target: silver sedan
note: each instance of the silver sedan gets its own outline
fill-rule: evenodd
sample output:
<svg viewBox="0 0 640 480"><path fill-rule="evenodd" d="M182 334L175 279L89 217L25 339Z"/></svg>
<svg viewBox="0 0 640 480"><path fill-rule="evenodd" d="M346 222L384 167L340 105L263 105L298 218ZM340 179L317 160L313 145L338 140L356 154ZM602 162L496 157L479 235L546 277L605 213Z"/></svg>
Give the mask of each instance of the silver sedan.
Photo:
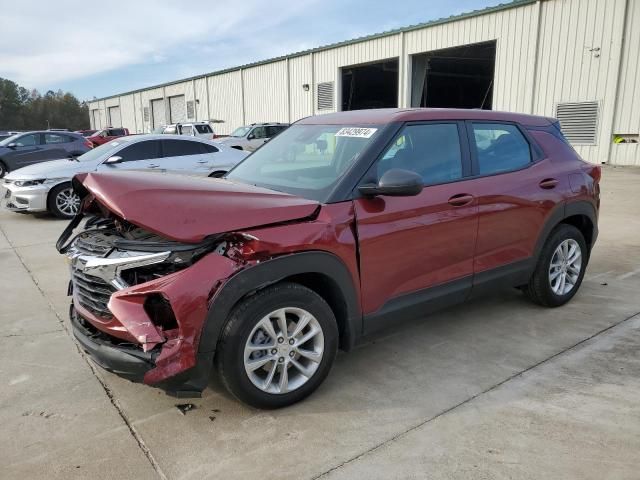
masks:
<svg viewBox="0 0 640 480"><path fill-rule="evenodd" d="M248 153L218 144L208 140L194 137L175 137L169 138L165 135L136 135L116 139L98 147L76 158L49 161L16 170L4 177L2 205L9 210L19 212L40 212L47 211L61 218L71 218L78 212L79 199L71 190L71 180L75 174L99 171L128 170L142 170L180 173L205 176L220 176L246 157Z"/></svg>

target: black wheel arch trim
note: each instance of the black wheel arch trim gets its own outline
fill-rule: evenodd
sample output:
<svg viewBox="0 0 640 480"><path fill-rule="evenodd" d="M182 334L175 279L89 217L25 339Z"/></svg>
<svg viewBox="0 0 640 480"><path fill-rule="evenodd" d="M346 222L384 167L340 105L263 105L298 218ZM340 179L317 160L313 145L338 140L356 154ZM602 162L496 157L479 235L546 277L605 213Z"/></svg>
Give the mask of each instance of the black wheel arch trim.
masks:
<svg viewBox="0 0 640 480"><path fill-rule="evenodd" d="M202 329L198 350L199 355L215 352L220 334L233 308L246 295L296 275L309 274L320 274L332 280L341 291L347 314L341 334L340 347L344 350L349 350L362 332L362 317L357 289L346 265L335 254L319 251L307 251L273 258L241 271L229 278L216 294L211 304Z"/></svg>
<svg viewBox="0 0 640 480"><path fill-rule="evenodd" d="M597 215L596 210L593 204L584 200L565 202L556 205L549 215L544 225L536 243L534 254L535 260L537 261L544 245L552 231L567 218L578 215L583 215L589 218L593 226L592 239L589 249L593 247L598 234L597 219Z"/></svg>

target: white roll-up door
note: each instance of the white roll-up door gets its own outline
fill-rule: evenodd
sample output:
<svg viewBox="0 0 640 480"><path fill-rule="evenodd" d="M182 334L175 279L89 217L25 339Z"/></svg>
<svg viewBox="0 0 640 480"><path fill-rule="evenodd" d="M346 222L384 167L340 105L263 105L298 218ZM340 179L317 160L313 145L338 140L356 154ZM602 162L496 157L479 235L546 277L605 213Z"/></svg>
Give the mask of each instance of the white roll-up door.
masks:
<svg viewBox="0 0 640 480"><path fill-rule="evenodd" d="M100 119L100 110L98 109L94 109L93 111L92 109L93 125L93 129L97 129L96 130L101 128Z"/></svg>
<svg viewBox="0 0 640 480"><path fill-rule="evenodd" d="M170 115L170 123L175 123L184 122L186 119L185 95L175 96L169 97Z"/></svg>
<svg viewBox="0 0 640 480"><path fill-rule="evenodd" d="M118 106L112 106L114 107L109 107L108 111L109 121L109 125L112 127L122 127L121 122L120 107Z"/></svg>
<svg viewBox="0 0 640 480"><path fill-rule="evenodd" d="M157 99L151 101L152 116L153 123L151 128L156 128L165 124L166 120L165 119L165 106L164 99Z"/></svg>

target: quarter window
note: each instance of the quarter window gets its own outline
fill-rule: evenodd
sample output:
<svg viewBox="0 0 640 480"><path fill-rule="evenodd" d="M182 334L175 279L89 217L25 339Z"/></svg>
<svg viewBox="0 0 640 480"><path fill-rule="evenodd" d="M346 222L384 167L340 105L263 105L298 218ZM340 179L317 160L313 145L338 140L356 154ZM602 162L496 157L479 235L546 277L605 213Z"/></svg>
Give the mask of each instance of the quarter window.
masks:
<svg viewBox="0 0 640 480"><path fill-rule="evenodd" d="M391 169L402 169L412 171L421 175L425 184L431 184L444 183L462 178L462 155L460 145L458 128L456 124L424 124L422 125L409 125L402 130L390 148L386 151L378 165L378 177L382 176L385 172Z"/></svg>
<svg viewBox="0 0 640 480"><path fill-rule="evenodd" d="M531 149L527 140L515 125L505 124L473 123L473 129L480 175L487 175L520 169L531 163Z"/></svg>
<svg viewBox="0 0 640 480"><path fill-rule="evenodd" d="M120 151L117 155L121 157L123 162L145 160L159 158L160 156L159 148L160 144L159 141L142 141L127 147Z"/></svg>

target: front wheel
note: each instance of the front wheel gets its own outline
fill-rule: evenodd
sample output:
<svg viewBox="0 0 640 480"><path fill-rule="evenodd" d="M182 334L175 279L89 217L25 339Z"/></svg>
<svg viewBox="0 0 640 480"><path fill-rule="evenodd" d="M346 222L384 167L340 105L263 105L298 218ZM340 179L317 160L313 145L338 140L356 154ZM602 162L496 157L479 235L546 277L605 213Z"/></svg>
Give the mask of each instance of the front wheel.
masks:
<svg viewBox="0 0 640 480"><path fill-rule="evenodd" d="M57 217L67 219L74 217L78 212L80 205L80 197L74 192L70 183L63 183L53 188L49 194L48 201L48 208L51 213Z"/></svg>
<svg viewBox="0 0 640 480"><path fill-rule="evenodd" d="M577 292L583 279L588 261L589 254L585 239L581 232L576 227L566 224L562 224L553 231L542 249L536 268L528 284L524 289L525 294L534 302L547 307L556 307L567 303Z"/></svg>
<svg viewBox="0 0 640 480"><path fill-rule="evenodd" d="M0 178L3 178L8 172L8 170L5 164L0 160Z"/></svg>
<svg viewBox="0 0 640 480"><path fill-rule="evenodd" d="M232 312L222 333L216 359L219 373L227 389L241 401L258 408L279 408L298 402L313 392L327 376L335 358L338 344L338 331L335 317L331 309L321 296L301 285L292 283L281 283L264 289L246 299Z"/></svg>

